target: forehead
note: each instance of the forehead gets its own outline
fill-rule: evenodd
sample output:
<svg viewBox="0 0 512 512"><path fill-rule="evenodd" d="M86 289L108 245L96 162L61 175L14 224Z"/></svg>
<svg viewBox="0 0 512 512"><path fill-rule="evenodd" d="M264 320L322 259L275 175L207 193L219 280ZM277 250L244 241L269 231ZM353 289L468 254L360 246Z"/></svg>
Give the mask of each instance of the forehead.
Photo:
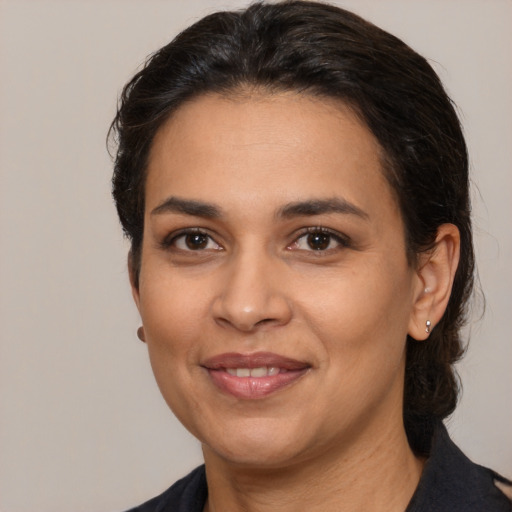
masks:
<svg viewBox="0 0 512 512"><path fill-rule="evenodd" d="M338 144L341 136L346 139L348 132L339 133L349 123L354 137L378 155L381 151L378 142L350 106L339 100L294 92L266 92L259 90L235 90L224 95L216 94L205 94L186 102L177 109L158 131L154 141L150 157L154 154L156 146L177 141L191 143L200 143L195 149L206 149L219 143L230 144L234 147L246 144L265 143L291 145L305 139L318 143L322 139L323 145Z"/></svg>
<svg viewBox="0 0 512 512"><path fill-rule="evenodd" d="M155 137L149 159L146 193L147 207L154 207L166 194L181 195L211 202L219 201L243 204L274 203L302 200L307 195L326 197L338 194L362 208L371 208L375 202L393 196L382 171L382 151L374 136L349 107L338 101L293 93L262 94L239 94L229 98L213 94L201 96L181 106L161 128ZM388 206L396 207L391 199Z"/></svg>

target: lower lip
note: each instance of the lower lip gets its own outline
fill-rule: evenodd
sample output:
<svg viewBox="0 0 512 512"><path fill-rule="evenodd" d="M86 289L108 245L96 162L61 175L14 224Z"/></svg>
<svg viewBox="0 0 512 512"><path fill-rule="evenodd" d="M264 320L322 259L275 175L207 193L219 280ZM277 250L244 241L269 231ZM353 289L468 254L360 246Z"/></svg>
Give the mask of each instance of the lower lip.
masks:
<svg viewBox="0 0 512 512"><path fill-rule="evenodd" d="M300 370L290 370L273 376L261 377L239 377L231 375L223 370L208 369L208 373L216 386L226 393L240 399L257 399L264 398L289 386L301 378L309 370L305 368Z"/></svg>

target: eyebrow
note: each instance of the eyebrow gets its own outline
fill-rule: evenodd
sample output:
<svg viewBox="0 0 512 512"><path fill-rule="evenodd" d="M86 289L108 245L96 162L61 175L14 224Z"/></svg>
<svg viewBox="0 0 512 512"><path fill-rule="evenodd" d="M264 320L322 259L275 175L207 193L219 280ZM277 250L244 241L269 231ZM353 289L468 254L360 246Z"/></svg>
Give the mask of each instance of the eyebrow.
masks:
<svg viewBox="0 0 512 512"><path fill-rule="evenodd" d="M341 198L331 198L329 199L315 199L304 201L300 201L288 203L278 210L277 214L279 217L288 218L299 216L312 216L330 213L352 214L368 221L369 215L360 208L346 200Z"/></svg>
<svg viewBox="0 0 512 512"><path fill-rule="evenodd" d="M329 199L315 199L293 202L287 204L278 209L276 216L283 218L289 218L301 216L312 216L330 213L338 213L355 215L366 220L369 219L369 215L361 209L343 198L331 198ZM192 216L214 219L218 218L222 216L222 210L214 204L196 200L185 199L172 196L166 199L151 211L151 215L155 215L167 213L180 213Z"/></svg>
<svg viewBox="0 0 512 512"><path fill-rule="evenodd" d="M155 215L167 213L180 213L192 216L207 218L219 218L222 213L220 208L213 204L195 200L189 200L171 196L165 200L151 211L151 215Z"/></svg>

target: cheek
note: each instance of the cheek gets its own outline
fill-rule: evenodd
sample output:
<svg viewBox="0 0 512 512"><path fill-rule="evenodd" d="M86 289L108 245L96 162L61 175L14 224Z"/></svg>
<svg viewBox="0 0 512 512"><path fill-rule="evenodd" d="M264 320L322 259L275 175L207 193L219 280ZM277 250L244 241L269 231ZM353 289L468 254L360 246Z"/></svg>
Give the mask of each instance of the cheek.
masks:
<svg viewBox="0 0 512 512"><path fill-rule="evenodd" d="M197 385L200 370L197 365L202 338L204 341L204 322L207 306L204 293L198 288L182 282L182 280L161 272L159 279L149 279L147 275L141 274L140 293L140 311L146 335L146 340L151 365L156 381L165 400L176 416L186 425L190 423L187 419L190 411L201 406L197 402L196 396L192 391Z"/></svg>
<svg viewBox="0 0 512 512"><path fill-rule="evenodd" d="M183 356L192 353L197 347L196 341L203 328L203 324L207 318L208 304L208 298L205 292L205 282L199 283L193 280L184 281L176 274L157 270L152 275L141 273L140 292L140 311L142 320L144 324L150 352L157 352L161 355L180 356L179 362L183 363ZM173 358L172 363L178 362Z"/></svg>
<svg viewBox="0 0 512 512"><path fill-rule="evenodd" d="M397 367L403 355L411 307L410 276L409 271L391 272L392 267L381 262L377 265L366 265L357 271L338 272L336 276L325 276L325 280L315 280L316 287L309 287L309 294L299 290L296 295L304 298L300 306L304 313L305 321L322 342L324 357L328 365L337 365L344 375L356 376L367 367L369 372L381 367Z"/></svg>
<svg viewBox="0 0 512 512"><path fill-rule="evenodd" d="M403 394L406 330L404 307L397 307L396 295L392 293L394 286L371 290L340 286L337 300L333 297L328 304L324 299L322 304L317 303L310 309L313 327L316 337L321 340L324 372L324 387L330 391L327 398L329 410L343 412L341 421L336 412L332 413L334 423L350 422L352 418L365 419L367 415L390 403L400 409L400 399ZM346 294L347 288L352 293Z"/></svg>

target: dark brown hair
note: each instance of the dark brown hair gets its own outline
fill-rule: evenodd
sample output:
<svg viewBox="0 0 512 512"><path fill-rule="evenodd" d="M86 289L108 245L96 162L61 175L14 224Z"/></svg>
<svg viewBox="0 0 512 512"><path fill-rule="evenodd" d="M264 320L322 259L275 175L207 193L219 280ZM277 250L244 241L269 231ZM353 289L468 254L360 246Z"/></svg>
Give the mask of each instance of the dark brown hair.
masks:
<svg viewBox="0 0 512 512"><path fill-rule="evenodd" d="M410 263L415 264L415 255L432 247L439 225L450 222L458 227L461 237L461 257L447 311L426 342L420 343L409 337L407 344L404 408L404 421L412 448L423 452L418 440L426 427L450 414L456 406L458 387L453 365L462 353L460 333L473 283L474 259L470 216L467 149L456 112L438 77L426 60L397 38L350 12L327 4L305 1L286 1L278 3L256 3L241 11L214 13L200 20L150 57L143 68L124 88L112 127L118 145L113 180L113 193L122 226L131 243L131 258L135 279L139 271L143 230L145 172L152 141L159 128L183 102L208 92L227 94L246 86L262 88L270 93L277 91L297 91L305 94L338 99L351 107L367 125L379 142L385 156L384 171L400 206L406 230L406 242Z"/></svg>

